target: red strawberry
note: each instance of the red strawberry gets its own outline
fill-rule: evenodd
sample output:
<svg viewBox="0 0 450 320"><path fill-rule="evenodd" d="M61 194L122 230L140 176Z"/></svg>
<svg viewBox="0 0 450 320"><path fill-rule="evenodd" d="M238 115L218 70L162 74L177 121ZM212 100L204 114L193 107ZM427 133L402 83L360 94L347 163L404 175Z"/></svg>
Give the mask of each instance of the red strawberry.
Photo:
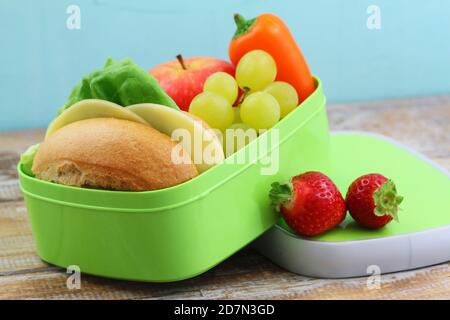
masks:
<svg viewBox="0 0 450 320"><path fill-rule="evenodd" d="M287 224L299 234L307 236L314 236L325 232L336 226L344 220L346 213L346 209L345 202L341 194L333 182L325 175L319 172L307 172L293 177L289 183L283 184L276 182L272 184L272 188L269 195L275 208L280 211Z"/></svg>
<svg viewBox="0 0 450 320"><path fill-rule="evenodd" d="M396 187L392 180L389 180L381 174L368 174L360 177L353 182L350 186L347 193L346 200L347 207L351 215L356 222L365 227L372 229L377 229L382 227L388 223L393 219L398 220L397 214L399 205L404 198L397 195Z"/></svg>

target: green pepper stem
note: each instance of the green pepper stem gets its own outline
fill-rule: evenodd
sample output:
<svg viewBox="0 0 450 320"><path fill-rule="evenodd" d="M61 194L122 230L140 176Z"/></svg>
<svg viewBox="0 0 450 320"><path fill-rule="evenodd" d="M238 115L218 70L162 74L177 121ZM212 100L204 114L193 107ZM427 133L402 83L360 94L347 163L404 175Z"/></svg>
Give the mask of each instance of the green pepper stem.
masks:
<svg viewBox="0 0 450 320"><path fill-rule="evenodd" d="M252 19L248 20L243 17L243 16L237 13L235 14L234 15L234 20L237 27L237 29L233 37L233 39L235 39L241 35L242 35L248 32L249 30L254 24L257 18Z"/></svg>
<svg viewBox="0 0 450 320"><path fill-rule="evenodd" d="M245 28L247 20L241 15L237 13L235 14L234 15L234 20L238 29L238 30L244 28Z"/></svg>

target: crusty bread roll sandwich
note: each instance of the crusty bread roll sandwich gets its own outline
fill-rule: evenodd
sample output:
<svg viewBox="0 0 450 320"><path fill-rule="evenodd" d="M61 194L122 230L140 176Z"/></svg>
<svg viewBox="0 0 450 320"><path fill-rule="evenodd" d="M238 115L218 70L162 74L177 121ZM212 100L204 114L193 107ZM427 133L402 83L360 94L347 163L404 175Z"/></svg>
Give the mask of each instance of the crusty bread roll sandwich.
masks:
<svg viewBox="0 0 450 320"><path fill-rule="evenodd" d="M34 159L32 170L36 178L71 186L118 190L139 191L160 189L179 184L198 175L198 171L185 150L181 151L182 160L178 165L172 162L171 153L176 144L166 135L148 126L139 123L126 120L111 118L93 118L72 123L58 130L42 143Z"/></svg>

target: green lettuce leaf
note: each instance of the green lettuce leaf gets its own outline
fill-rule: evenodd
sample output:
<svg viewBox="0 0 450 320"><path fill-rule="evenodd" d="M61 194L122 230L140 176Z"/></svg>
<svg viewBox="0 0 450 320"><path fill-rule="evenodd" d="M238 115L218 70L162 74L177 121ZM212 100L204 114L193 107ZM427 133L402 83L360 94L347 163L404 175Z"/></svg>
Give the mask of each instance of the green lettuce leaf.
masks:
<svg viewBox="0 0 450 320"><path fill-rule="evenodd" d="M147 72L135 64L131 59L127 58L118 61L108 58L104 67L89 74L82 78L81 82L74 87L66 103L58 110L58 115L75 103L81 100L88 99L100 99L109 101L124 106L141 103L155 103L178 109L176 104L161 87L158 81Z"/></svg>
<svg viewBox="0 0 450 320"><path fill-rule="evenodd" d="M34 175L32 171L32 167L35 156L40 146L40 144L36 144L31 146L22 154L21 153L20 161L22 168L23 172L26 174L34 177Z"/></svg>

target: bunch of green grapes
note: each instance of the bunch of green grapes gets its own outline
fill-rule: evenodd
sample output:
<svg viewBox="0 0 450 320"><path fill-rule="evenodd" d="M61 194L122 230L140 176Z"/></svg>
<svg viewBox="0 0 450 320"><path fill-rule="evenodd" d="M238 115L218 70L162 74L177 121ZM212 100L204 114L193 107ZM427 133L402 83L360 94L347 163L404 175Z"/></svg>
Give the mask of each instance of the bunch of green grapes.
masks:
<svg viewBox="0 0 450 320"><path fill-rule="evenodd" d="M223 131L227 128L232 125L235 116L234 111L232 106L235 101L238 94L238 86L234 78L226 72L217 72L208 77L204 84L203 91L192 100L189 108L189 112L197 116L206 122L211 127Z"/></svg>
<svg viewBox="0 0 450 320"><path fill-rule="evenodd" d="M213 128L219 129L223 132L228 129L233 130L245 128L258 131L270 128L291 111L298 105L298 96L296 90L288 83L280 81L275 81L277 73L277 66L271 55L262 50L253 50L243 56L236 67L236 79L224 72L217 72L208 77L204 84L203 91L191 101L189 112L201 118ZM239 87L243 93L237 102L237 106L233 107L238 97ZM242 146L233 149L234 152Z"/></svg>
<svg viewBox="0 0 450 320"><path fill-rule="evenodd" d="M277 67L275 62L271 55L262 50L253 50L244 55L239 62L236 69L236 79L240 88L246 93L240 107L240 117L243 123L255 129L268 129L274 125L296 107L298 103L298 96L296 91L290 84L280 81L275 81L277 73Z"/></svg>

